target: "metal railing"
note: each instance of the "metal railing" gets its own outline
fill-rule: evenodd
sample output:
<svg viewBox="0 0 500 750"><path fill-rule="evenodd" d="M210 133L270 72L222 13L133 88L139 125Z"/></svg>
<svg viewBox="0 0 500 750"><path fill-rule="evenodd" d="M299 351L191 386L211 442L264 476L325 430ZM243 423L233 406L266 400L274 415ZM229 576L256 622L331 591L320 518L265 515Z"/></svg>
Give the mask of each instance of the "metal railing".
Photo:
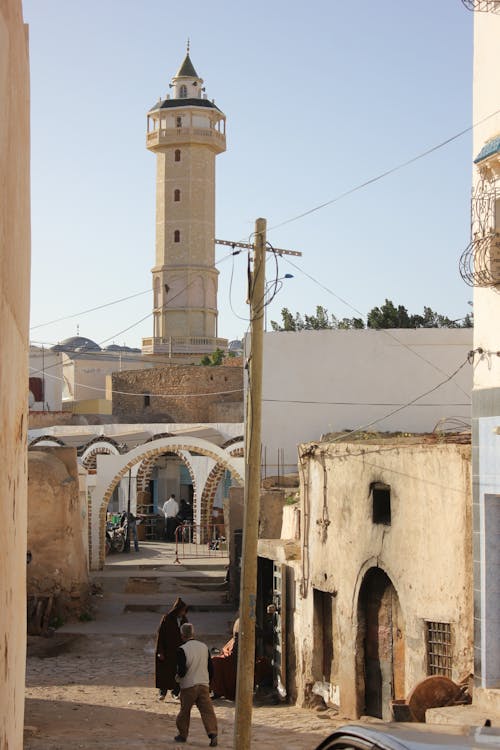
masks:
<svg viewBox="0 0 500 750"><path fill-rule="evenodd" d="M205 558L223 558L228 556L228 543L225 535L224 524L210 524L206 525L192 524L183 524L178 526L175 532L175 563L180 564L180 559Z"/></svg>

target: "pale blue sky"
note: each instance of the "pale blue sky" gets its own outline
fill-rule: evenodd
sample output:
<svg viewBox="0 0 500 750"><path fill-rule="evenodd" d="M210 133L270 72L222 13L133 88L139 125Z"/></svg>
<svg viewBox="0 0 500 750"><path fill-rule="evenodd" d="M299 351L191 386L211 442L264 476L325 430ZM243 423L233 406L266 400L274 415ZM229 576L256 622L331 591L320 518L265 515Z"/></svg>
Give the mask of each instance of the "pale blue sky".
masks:
<svg viewBox="0 0 500 750"><path fill-rule="evenodd" d="M185 53L186 37L191 37L191 59L208 92L227 116L228 150L217 158L217 236L226 239L243 239L251 233L256 216L264 216L271 227L333 197L455 134L471 124L472 18L459 0L312 0L308 3L279 0L249 3L154 0L24 0L24 17L30 28L32 127L32 326L150 288L154 258L155 158L145 148L146 111L167 88ZM458 274L458 258L468 242L472 152L469 134L415 164L316 213L269 233L272 244L303 251L299 266L364 313L388 297L418 313L426 304L455 319L466 314L471 293ZM56 342L77 332L102 342L151 312L152 295L147 294L104 310L31 331L34 341ZM282 260L280 273L294 273L268 312L268 319L277 319L282 306L308 313L321 303L340 318L356 314ZM242 336L247 325L232 313L229 301L231 259L219 265L219 334L231 338ZM234 311L245 318L245 260L236 257L231 295ZM133 346L152 333L151 317L115 340ZM217 248L217 259L227 254L227 248Z"/></svg>

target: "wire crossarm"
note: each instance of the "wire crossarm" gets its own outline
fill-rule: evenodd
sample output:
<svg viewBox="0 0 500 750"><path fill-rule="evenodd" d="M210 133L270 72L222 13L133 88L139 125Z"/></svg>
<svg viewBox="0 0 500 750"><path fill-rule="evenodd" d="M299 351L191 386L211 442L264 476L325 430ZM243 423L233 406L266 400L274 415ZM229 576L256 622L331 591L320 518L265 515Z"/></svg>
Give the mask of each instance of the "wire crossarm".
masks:
<svg viewBox="0 0 500 750"><path fill-rule="evenodd" d="M214 239L215 244L229 246L234 248L238 247L238 248L254 250L254 245L250 243L237 242L224 240ZM285 255L300 257L302 256L302 253L298 251L289 250L271 247L268 247L267 250L276 254L280 256Z"/></svg>

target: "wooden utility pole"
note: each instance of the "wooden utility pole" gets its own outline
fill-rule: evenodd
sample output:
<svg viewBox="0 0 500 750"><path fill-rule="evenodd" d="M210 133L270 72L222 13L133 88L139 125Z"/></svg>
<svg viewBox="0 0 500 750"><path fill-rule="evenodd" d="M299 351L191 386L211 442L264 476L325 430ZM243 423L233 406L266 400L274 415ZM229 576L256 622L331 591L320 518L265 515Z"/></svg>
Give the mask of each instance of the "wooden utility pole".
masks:
<svg viewBox="0 0 500 750"><path fill-rule="evenodd" d="M251 347L248 365L248 378L245 443L244 532L243 530L238 661L234 737L234 747L240 750L251 750L251 723L253 699L255 648L257 560L258 527L261 477L261 421L264 318L266 233L266 219L257 219L255 226L254 258L249 291L251 334Z"/></svg>
<svg viewBox="0 0 500 750"><path fill-rule="evenodd" d="M244 524L242 546L242 567L241 571L237 677L234 740L233 746L238 750L250 750L254 676L257 582L257 556L261 477L261 422L264 320L266 300L265 261L267 245L266 234L266 219L256 219L254 244L215 240L216 244L253 250L253 269L250 276L249 293L250 315L250 352L247 356L248 368L248 380L246 414L245 449ZM273 253L300 256L300 252L272 248Z"/></svg>

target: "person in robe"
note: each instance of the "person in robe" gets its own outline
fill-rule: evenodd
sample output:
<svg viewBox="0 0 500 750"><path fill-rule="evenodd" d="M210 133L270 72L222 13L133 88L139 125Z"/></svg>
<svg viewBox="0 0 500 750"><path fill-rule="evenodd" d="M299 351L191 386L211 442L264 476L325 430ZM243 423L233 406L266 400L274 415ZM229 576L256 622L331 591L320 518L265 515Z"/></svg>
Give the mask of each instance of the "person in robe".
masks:
<svg viewBox="0 0 500 750"><path fill-rule="evenodd" d="M169 612L162 619L157 634L157 639L155 655L155 684L159 691L158 700L162 701L166 698L167 691L171 690L174 697L178 696L180 688L178 683L175 679L176 671L177 650L183 643L179 627L186 622L188 606L181 598L177 598Z"/></svg>

